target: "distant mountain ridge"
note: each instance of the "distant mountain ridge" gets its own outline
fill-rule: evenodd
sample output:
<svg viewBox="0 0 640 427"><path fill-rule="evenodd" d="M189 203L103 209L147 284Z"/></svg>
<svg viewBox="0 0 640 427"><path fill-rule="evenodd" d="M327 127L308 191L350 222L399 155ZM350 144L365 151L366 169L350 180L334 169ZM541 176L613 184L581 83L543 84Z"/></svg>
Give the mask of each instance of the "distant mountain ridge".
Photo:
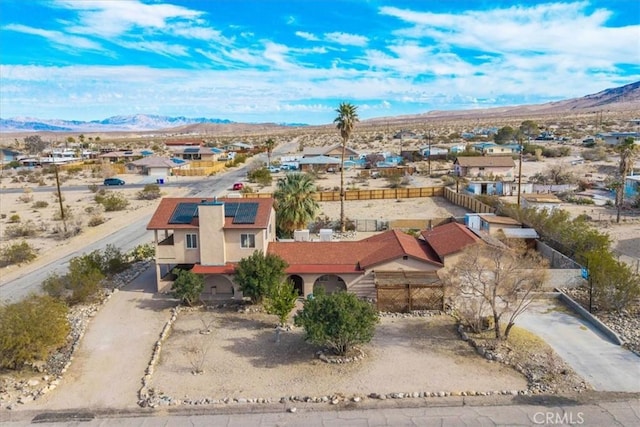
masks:
<svg viewBox="0 0 640 427"><path fill-rule="evenodd" d="M115 116L102 120L87 121L65 120L44 120L26 117L22 118L0 119L0 132L26 132L30 131L49 132L105 132L128 131L164 131L197 132L208 127L223 125L240 125L239 123L223 119L175 117L156 115L139 114L135 115ZM420 120L439 117L460 118L478 116L523 116L539 114L553 114L565 112L586 111L594 109L614 109L619 108L640 110L640 81L577 98L540 104L496 107L481 109L438 111L432 111L420 114L389 117L382 117L364 120L368 123ZM307 126L299 123L264 123L260 124L245 124L254 128L294 127Z"/></svg>
<svg viewBox="0 0 640 427"><path fill-rule="evenodd" d="M230 124L235 122L224 119L196 118L189 118L181 116L175 117L155 115L137 114L138 115L114 116L101 120L87 121L65 120L45 120L33 118L22 118L0 119L0 132L31 131L74 132L89 132L134 131L153 131L166 128L198 124Z"/></svg>

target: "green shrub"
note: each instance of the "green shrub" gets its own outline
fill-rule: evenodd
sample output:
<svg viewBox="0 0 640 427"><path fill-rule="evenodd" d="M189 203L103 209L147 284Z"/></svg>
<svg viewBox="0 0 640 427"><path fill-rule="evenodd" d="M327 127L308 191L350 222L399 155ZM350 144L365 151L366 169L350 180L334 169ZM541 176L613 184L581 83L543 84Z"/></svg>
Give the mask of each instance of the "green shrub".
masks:
<svg viewBox="0 0 640 427"><path fill-rule="evenodd" d="M247 175L249 182L255 183L266 186L270 185L272 182L272 176L269 170L265 167L261 167L252 171L250 171Z"/></svg>
<svg viewBox="0 0 640 427"><path fill-rule="evenodd" d="M0 249L0 262L4 265L9 265L27 263L35 259L37 255L35 249L25 241L18 243L14 243Z"/></svg>
<svg viewBox="0 0 640 427"><path fill-rule="evenodd" d="M145 261L149 260L153 260L155 256L155 248L153 244L140 244L135 247L129 252L128 257L131 262Z"/></svg>
<svg viewBox="0 0 640 427"><path fill-rule="evenodd" d="M314 292L314 297L305 301L303 310L294 317L295 325L304 327L305 333L305 339L312 343L328 347L334 350L338 355L345 355L356 345L369 342L373 337L379 318L375 307L370 303L358 299L355 294L344 292L339 292L327 295L321 287L320 291Z"/></svg>
<svg viewBox="0 0 640 427"><path fill-rule="evenodd" d="M90 218L88 222L88 226L91 227L95 227L104 223L105 222L105 218L100 214L95 214L90 217Z"/></svg>
<svg viewBox="0 0 640 427"><path fill-rule="evenodd" d="M9 223L18 223L22 220L21 219L20 215L16 214L14 214L9 217Z"/></svg>
<svg viewBox="0 0 640 427"><path fill-rule="evenodd" d="M159 184L146 184L143 190L142 190L137 193L137 198L140 200L152 200L157 199L161 197L161 190Z"/></svg>
<svg viewBox="0 0 640 427"><path fill-rule="evenodd" d="M33 237L37 235L37 229L33 221L29 220L27 222L10 225L5 228L5 235L11 238L26 237Z"/></svg>
<svg viewBox="0 0 640 427"><path fill-rule="evenodd" d="M49 203L41 200L42 201L37 201L32 204L32 208L37 209L45 208L49 206Z"/></svg>
<svg viewBox="0 0 640 427"><path fill-rule="evenodd" d="M46 359L49 353L65 344L70 327L67 317L68 309L64 303L49 296L39 296L31 295L22 301L4 306L0 306L0 359L0 368L17 369L27 363Z"/></svg>
<svg viewBox="0 0 640 427"><path fill-rule="evenodd" d="M109 192L103 195L98 192L95 197L95 201L103 206L106 212L125 210L129 203L127 199L121 194L117 193L113 193Z"/></svg>
<svg viewBox="0 0 640 427"><path fill-rule="evenodd" d="M96 184L92 184L88 185L89 192L95 193L99 190L99 186Z"/></svg>
<svg viewBox="0 0 640 427"><path fill-rule="evenodd" d="M173 284L171 289L173 292L174 296L189 306L195 305L200 299L200 295L204 288L204 278L200 275L195 274L189 270L175 269L172 272L177 275L177 277Z"/></svg>

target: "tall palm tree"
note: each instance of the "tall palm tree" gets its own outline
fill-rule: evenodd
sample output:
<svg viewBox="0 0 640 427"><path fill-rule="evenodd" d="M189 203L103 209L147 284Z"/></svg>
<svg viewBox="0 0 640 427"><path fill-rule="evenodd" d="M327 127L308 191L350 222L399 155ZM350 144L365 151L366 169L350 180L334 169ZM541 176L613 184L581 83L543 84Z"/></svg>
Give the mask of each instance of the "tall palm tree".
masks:
<svg viewBox="0 0 640 427"><path fill-rule="evenodd" d="M274 148L276 144L274 140L270 137L264 144L267 153L268 161L267 167L269 167L270 166L271 156Z"/></svg>
<svg viewBox="0 0 640 427"><path fill-rule="evenodd" d="M342 102L336 110L338 116L334 119L337 129L339 129L342 140L342 149L340 173L340 222L341 232L345 232L346 228L344 205L345 198L344 183L344 161L346 150L346 146L355 125L359 120L357 112L357 107L350 103Z"/></svg>
<svg viewBox="0 0 640 427"><path fill-rule="evenodd" d="M620 155L619 170L620 177L618 182L615 183L615 203L617 210L616 223L620 222L621 209L623 204L624 198L625 179L632 171L634 163L634 158L638 148L633 138L629 137L624 140L616 149Z"/></svg>
<svg viewBox="0 0 640 427"><path fill-rule="evenodd" d="M276 224L280 235L287 237L292 235L294 230L303 228L316 217L319 206L317 202L314 198L317 190L312 177L308 174L296 173L287 173L283 179L279 180L274 194L276 214Z"/></svg>

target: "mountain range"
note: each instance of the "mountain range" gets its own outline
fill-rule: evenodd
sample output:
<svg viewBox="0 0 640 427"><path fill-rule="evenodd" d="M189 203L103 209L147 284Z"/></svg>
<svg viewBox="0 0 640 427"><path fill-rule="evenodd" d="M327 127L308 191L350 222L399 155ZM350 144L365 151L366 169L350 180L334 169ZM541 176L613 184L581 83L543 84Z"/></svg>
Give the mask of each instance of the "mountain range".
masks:
<svg viewBox="0 0 640 427"><path fill-rule="evenodd" d="M640 110L640 81L577 98L541 104L452 111L432 111L422 114L408 116L384 117L365 120L370 123L447 117L452 118L459 118L475 116L516 116L553 114L606 109L633 109ZM102 120L86 121L64 120L44 120L33 118L22 118L0 119L0 132L26 132L30 131L49 132L101 132L134 131L183 130L196 128L202 125L228 125L236 123L225 119L174 117L156 115L136 114L138 115L115 116ZM255 126L306 126L299 123L261 124Z"/></svg>

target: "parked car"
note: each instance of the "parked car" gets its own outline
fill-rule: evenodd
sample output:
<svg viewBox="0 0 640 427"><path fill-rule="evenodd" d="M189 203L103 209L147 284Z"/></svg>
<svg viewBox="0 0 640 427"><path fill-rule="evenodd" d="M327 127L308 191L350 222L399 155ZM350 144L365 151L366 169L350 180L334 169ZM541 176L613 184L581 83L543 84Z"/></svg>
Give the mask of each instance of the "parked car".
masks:
<svg viewBox="0 0 640 427"><path fill-rule="evenodd" d="M121 179L117 178L106 178L103 183L105 186L118 185L125 185L125 181Z"/></svg>
<svg viewBox="0 0 640 427"><path fill-rule="evenodd" d="M268 168L270 173L276 173L280 172L281 169L279 167L275 166L271 166Z"/></svg>
<svg viewBox="0 0 640 427"><path fill-rule="evenodd" d="M244 184L240 182L236 182L238 183L234 183L232 189L235 191L239 191L243 189L244 188Z"/></svg>

